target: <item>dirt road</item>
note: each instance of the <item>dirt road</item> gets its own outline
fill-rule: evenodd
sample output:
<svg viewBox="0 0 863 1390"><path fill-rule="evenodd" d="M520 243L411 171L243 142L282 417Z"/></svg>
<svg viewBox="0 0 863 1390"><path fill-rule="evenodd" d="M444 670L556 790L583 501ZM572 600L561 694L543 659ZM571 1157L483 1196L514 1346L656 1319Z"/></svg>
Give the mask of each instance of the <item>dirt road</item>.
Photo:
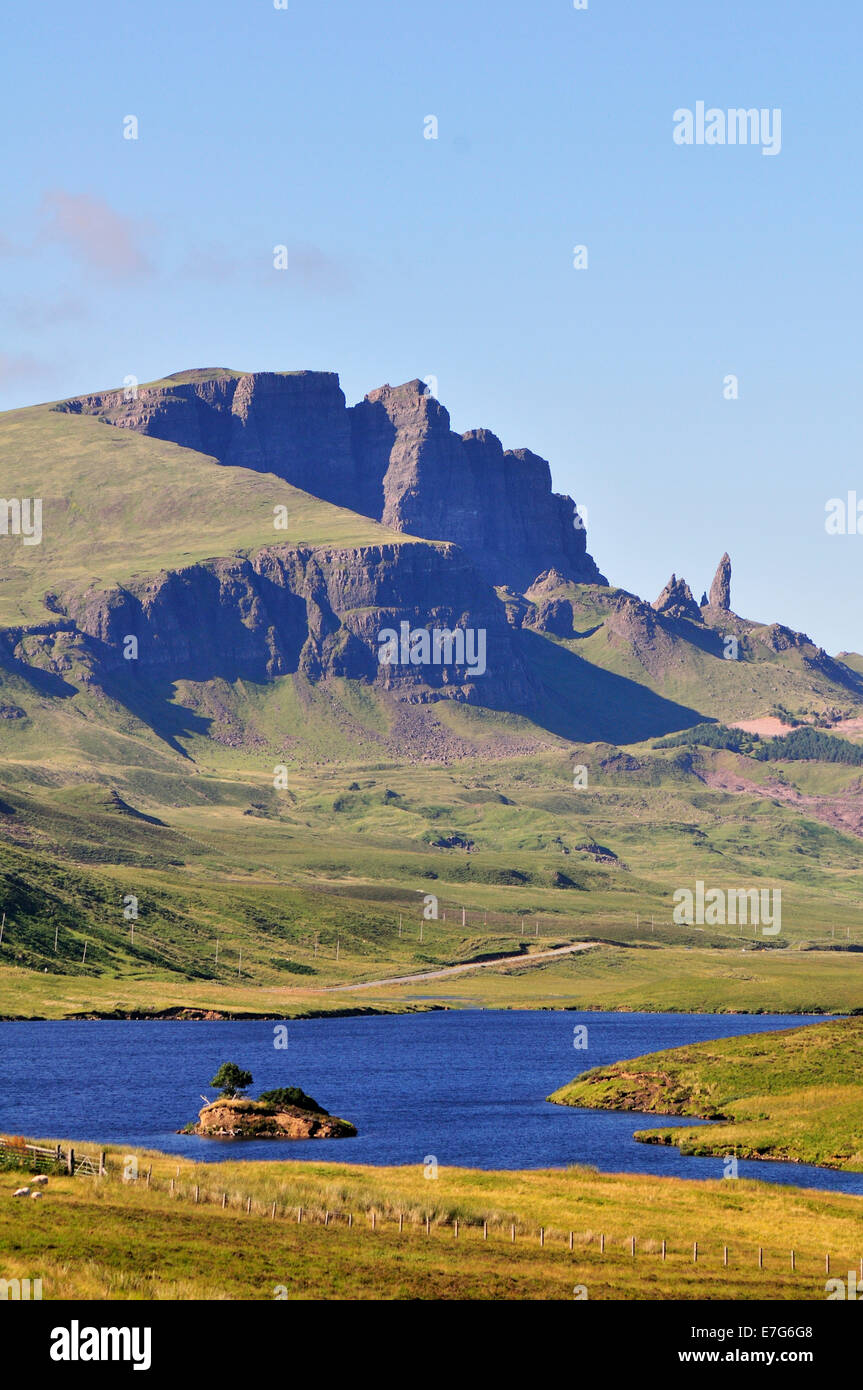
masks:
<svg viewBox="0 0 863 1390"><path fill-rule="evenodd" d="M545 962L569 954L595 948L601 943L583 942L569 945L564 947L535 952L528 955L517 955L440 968L431 971L398 977L392 977L354 984L332 986L321 992L353 991L377 987L408 984L442 978L480 969L516 964L522 966Z"/></svg>

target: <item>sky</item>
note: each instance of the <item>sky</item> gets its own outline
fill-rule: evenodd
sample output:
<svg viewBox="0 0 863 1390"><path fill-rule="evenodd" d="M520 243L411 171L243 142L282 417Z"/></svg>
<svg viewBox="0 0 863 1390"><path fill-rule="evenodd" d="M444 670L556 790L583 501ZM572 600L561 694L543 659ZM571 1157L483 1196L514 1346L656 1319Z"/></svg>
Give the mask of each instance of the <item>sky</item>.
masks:
<svg viewBox="0 0 863 1390"><path fill-rule="evenodd" d="M863 489L861 458L861 105L858 94L863 12L858 0L702 0L686 5L659 0L523 0L290 0L280 9L270 0L86 0L75 6L49 1L6 11L0 77L4 181L0 225L0 410L196 368L337 370L349 404L383 383L431 377L457 431L485 425L509 448L528 447L550 460L555 487L586 507L589 549L611 581L652 601L674 571L701 597L724 550L733 558L732 607L746 617L800 628L830 651L863 650L863 613L857 595L863 535L826 532L829 501ZM719 112L742 107L781 113L781 141L743 144L676 143L683 118L699 102ZM287 247L287 270L275 269L275 247Z"/></svg>

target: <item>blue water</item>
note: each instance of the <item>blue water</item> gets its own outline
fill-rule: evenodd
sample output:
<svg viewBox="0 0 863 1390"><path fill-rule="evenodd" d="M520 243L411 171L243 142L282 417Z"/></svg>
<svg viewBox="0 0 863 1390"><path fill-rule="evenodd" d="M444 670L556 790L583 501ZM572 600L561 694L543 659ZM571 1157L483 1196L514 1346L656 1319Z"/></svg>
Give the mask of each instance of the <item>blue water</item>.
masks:
<svg viewBox="0 0 863 1390"><path fill-rule="evenodd" d="M421 1165L432 1155L439 1164L494 1169L548 1168L587 1163L601 1169L693 1178L723 1177L723 1159L682 1157L676 1149L633 1142L634 1130L692 1121L548 1105L544 1097L585 1069L669 1047L746 1033L778 1030L819 1019L781 1016L591 1013L484 1010L288 1021L288 1050L275 1050L272 1022L153 1022L131 1021L0 1023L0 1132L50 1136L155 1148L208 1161L254 1158ZM225 1060L233 1060L255 1075L251 1094L280 1085L299 1085L332 1113L352 1120L359 1137L335 1141L214 1141L176 1134L177 1129L196 1118L210 1078ZM863 1194L863 1174L841 1173L810 1166L763 1161L739 1161L739 1177ZM574 1029L583 1024L588 1030L587 1050L573 1048Z"/></svg>

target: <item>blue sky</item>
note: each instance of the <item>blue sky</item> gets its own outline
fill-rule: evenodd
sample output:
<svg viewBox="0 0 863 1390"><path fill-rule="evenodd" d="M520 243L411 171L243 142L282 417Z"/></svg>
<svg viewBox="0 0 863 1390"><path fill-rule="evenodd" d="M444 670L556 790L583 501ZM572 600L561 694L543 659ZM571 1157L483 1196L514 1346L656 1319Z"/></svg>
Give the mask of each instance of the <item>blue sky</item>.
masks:
<svg viewBox="0 0 863 1390"><path fill-rule="evenodd" d="M825 533L825 502L862 487L860 398L861 48L863 12L857 0L700 0L691 6L639 0L591 0L585 12L565 0L445 0L416 4L363 0L255 0L49 3L7 14L0 70L4 187L0 248L0 409L200 367L338 370L349 403L382 383L434 375L456 430L487 425L510 447L527 446L551 460L555 486L588 507L589 548L611 580L652 600L674 569L701 596L724 549L733 556L733 606L746 616L802 628L832 651L863 648L863 617L857 595L863 536ZM782 152L769 158L757 146L676 146L672 113L702 100L709 106L782 109ZM289 270L273 269L273 246L288 246ZM123 140L124 116L138 117L139 139ZM573 246L588 246L588 269L573 269ZM739 377L739 400L723 398L726 375ZM438 140L423 138L426 116L438 117Z"/></svg>

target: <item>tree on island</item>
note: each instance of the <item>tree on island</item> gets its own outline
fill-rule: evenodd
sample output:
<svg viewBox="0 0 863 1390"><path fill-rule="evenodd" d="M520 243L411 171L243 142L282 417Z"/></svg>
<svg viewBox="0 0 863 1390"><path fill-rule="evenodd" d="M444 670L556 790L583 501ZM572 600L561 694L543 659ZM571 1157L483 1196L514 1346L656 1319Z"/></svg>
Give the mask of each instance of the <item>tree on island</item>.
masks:
<svg viewBox="0 0 863 1390"><path fill-rule="evenodd" d="M221 1065L219 1069L209 1084L213 1087L220 1088L220 1098L238 1098L252 1084L253 1078L251 1073L242 1069L232 1061Z"/></svg>

